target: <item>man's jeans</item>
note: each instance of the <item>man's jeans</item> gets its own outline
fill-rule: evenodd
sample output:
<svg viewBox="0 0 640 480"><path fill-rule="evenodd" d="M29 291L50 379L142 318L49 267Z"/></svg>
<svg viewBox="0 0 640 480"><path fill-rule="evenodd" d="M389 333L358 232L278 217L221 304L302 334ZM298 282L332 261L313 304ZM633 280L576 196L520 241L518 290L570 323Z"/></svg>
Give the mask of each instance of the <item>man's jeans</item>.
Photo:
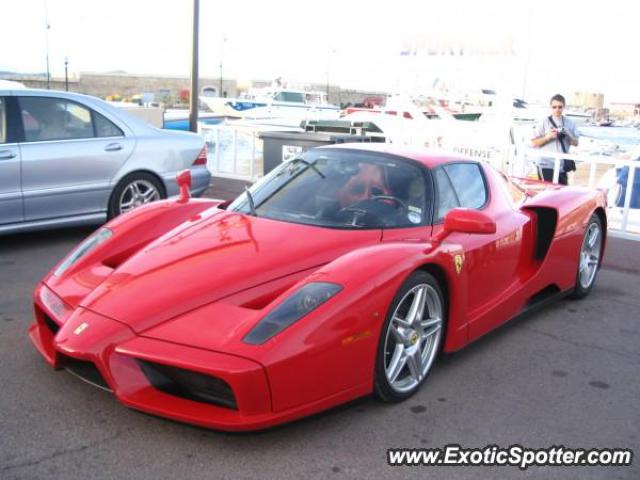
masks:
<svg viewBox="0 0 640 480"><path fill-rule="evenodd" d="M539 179L549 182L553 182L553 176L554 168L548 168L538 167ZM567 172L561 171L559 175L558 183L564 185L568 185Z"/></svg>

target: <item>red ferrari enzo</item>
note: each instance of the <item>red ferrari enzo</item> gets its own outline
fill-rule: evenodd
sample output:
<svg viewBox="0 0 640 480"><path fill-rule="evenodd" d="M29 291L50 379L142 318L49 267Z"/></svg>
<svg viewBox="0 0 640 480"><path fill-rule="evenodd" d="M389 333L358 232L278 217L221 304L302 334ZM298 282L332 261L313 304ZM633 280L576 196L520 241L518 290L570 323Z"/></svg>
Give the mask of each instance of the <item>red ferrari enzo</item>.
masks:
<svg viewBox="0 0 640 480"><path fill-rule="evenodd" d="M314 149L281 165L232 202L188 198L188 172L180 177L181 198L148 204L117 218L87 238L45 277L35 290L35 321L28 332L35 346L54 368L65 368L88 381L109 390L126 406L164 417L223 430L261 429L308 415L373 392L385 402L402 401L415 393L424 383L440 350L452 353L519 314L559 296L585 297L592 289L604 250L607 224L604 195L597 191L508 178L483 163L421 150L402 149L386 145L342 145Z"/></svg>

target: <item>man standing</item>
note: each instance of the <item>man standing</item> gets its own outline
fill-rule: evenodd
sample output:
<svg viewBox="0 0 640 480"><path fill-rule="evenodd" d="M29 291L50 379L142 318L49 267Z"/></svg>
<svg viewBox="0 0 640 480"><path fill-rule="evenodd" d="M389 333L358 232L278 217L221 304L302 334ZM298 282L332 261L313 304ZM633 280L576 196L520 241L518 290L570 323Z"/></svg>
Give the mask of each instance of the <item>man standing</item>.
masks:
<svg viewBox="0 0 640 480"><path fill-rule="evenodd" d="M535 138L532 139L532 146L548 152L561 153L568 153L571 146L578 146L578 133L574 122L562 115L565 105L565 99L561 94L556 94L550 99L551 115L545 118L535 126ZM537 158L538 173L541 180L549 181L553 181L554 158ZM575 170L575 163L570 160L561 160L560 167L559 184L568 185L567 172Z"/></svg>

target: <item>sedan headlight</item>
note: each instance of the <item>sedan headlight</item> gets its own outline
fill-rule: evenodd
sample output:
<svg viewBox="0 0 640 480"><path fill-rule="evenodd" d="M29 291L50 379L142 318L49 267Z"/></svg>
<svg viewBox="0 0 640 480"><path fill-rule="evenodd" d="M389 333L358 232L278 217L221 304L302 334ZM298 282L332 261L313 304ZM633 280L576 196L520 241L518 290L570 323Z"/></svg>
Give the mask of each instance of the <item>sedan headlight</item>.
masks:
<svg viewBox="0 0 640 480"><path fill-rule="evenodd" d="M338 293L343 288L340 285L326 282L314 282L304 286L285 300L273 310L254 327L242 340L246 343L256 345L262 344L295 322L299 320Z"/></svg>
<svg viewBox="0 0 640 480"><path fill-rule="evenodd" d="M71 252L68 256L58 267L54 272L54 276L60 276L71 266L84 256L104 242L112 236L112 231L107 228L101 228L86 239Z"/></svg>

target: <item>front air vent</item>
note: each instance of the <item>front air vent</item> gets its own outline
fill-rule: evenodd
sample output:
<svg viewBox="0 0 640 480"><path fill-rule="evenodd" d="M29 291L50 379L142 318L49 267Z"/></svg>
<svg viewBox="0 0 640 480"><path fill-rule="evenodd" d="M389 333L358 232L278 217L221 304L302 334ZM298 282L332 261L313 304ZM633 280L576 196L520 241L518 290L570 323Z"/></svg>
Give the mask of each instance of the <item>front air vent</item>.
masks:
<svg viewBox="0 0 640 480"><path fill-rule="evenodd" d="M92 385L107 391L111 391L111 389L93 362L79 360L65 355L60 354L60 366L75 376Z"/></svg>
<svg viewBox="0 0 640 480"><path fill-rule="evenodd" d="M136 359L142 371L153 387L167 394L190 400L237 410L236 400L230 386L224 381L215 377L197 372L138 359Z"/></svg>
<svg viewBox="0 0 640 480"><path fill-rule="evenodd" d="M60 326L50 317L46 314L47 313L42 312L44 324L45 324L54 336L56 335L60 328Z"/></svg>

